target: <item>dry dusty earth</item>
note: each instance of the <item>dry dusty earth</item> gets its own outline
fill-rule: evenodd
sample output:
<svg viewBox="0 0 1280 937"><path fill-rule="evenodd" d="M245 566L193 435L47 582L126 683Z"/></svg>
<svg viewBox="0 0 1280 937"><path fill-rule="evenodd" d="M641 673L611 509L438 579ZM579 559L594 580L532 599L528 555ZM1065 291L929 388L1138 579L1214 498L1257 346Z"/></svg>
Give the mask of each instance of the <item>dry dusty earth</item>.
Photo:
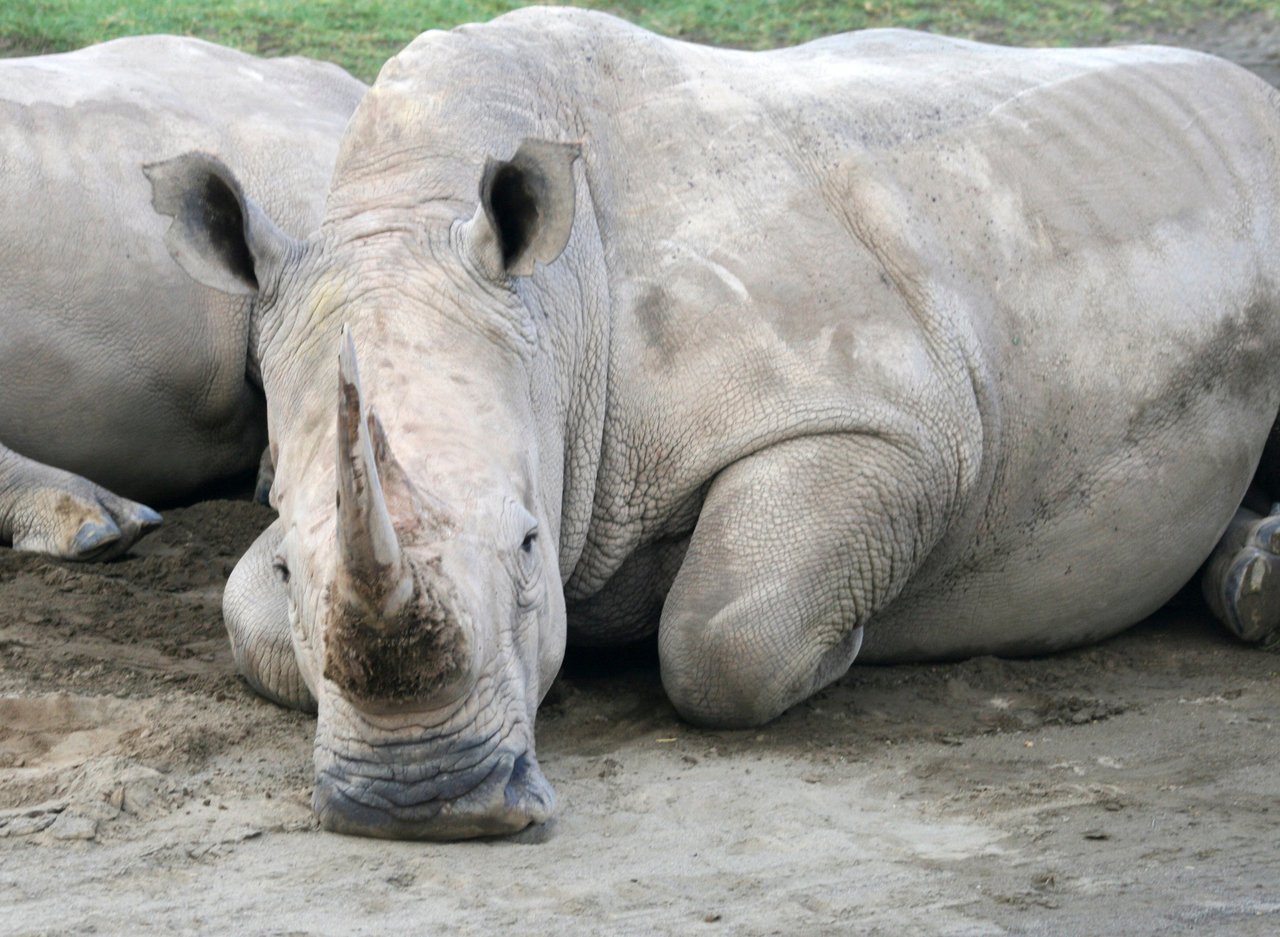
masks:
<svg viewBox="0 0 1280 937"><path fill-rule="evenodd" d="M503 841L442 845L364 841L318 832L308 810L312 720L257 699L234 675L218 609L224 575L270 515L247 502L217 501L169 512L166 526L121 563L76 566L0 551L0 935L55 934L853 934L1280 934L1280 656L1235 645L1190 601L1104 645L1036 661L981 659L948 666L856 668L843 681L761 731L704 733L681 723L666 702L650 659L627 666L574 657L539 715L539 755L561 798L560 817L540 843ZM1280 31L1269 21L1188 38L1280 74Z"/></svg>

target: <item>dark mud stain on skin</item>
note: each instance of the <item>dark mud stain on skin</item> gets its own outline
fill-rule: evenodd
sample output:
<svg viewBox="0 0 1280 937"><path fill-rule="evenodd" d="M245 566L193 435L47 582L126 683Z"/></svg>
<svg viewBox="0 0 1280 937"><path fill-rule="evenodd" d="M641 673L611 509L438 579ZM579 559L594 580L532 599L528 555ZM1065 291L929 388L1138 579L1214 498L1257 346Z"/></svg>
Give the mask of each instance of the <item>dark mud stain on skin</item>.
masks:
<svg viewBox="0 0 1280 937"><path fill-rule="evenodd" d="M447 587L434 568L425 571L415 566L414 596L391 622L363 608L349 605L334 611L326 636L324 675L350 697L367 701L408 701L426 699L458 680L469 663L469 645L460 618L459 603L450 599Z"/></svg>
<svg viewBox="0 0 1280 937"><path fill-rule="evenodd" d="M662 362L671 360L679 350L680 344L670 319L671 315L672 299L665 289L658 287L650 287L644 292L635 305L634 315L646 344L654 353L655 360Z"/></svg>
<svg viewBox="0 0 1280 937"><path fill-rule="evenodd" d="M1138 443L1178 422L1197 404L1215 396L1224 395L1234 402L1248 401L1265 392L1275 371L1273 332L1280 305L1272 296L1256 298L1237 316L1222 319L1200 352L1183 362L1132 417L1125 438L1127 442Z"/></svg>

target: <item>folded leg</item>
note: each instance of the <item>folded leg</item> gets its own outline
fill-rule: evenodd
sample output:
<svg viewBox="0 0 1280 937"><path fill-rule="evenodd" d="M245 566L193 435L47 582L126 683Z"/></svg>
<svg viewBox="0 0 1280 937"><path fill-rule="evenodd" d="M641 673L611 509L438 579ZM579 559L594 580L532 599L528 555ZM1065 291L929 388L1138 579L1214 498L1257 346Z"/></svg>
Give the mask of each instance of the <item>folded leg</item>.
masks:
<svg viewBox="0 0 1280 937"><path fill-rule="evenodd" d="M223 611L237 669L258 693L284 706L314 713L316 703L299 670L291 633L287 590L273 569L274 558L282 538L279 522L273 522L255 541L233 570L224 592Z"/></svg>
<svg viewBox="0 0 1280 937"><path fill-rule="evenodd" d="M768 448L726 468L710 485L685 558L664 606L658 635L664 685L676 708L694 723L726 727L762 724L844 674L859 650L864 622L898 593L940 530L942 492L928 490L917 458L875 437L831 435L801 438Z"/></svg>

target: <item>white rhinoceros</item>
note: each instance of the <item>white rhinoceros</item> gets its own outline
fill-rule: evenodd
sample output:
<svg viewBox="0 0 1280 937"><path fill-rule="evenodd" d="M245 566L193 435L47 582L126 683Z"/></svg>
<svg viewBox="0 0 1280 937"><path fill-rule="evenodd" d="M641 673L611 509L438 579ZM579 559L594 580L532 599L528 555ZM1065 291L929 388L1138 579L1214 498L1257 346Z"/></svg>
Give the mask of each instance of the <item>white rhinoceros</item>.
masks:
<svg viewBox="0 0 1280 937"><path fill-rule="evenodd" d="M667 40L601 14L529 8L481 26L425 34L387 64L347 129L321 228L301 243L274 227L224 170L199 157L169 165L157 201L187 205L183 191L207 191L211 218L242 216L244 240L211 241L197 212L177 213L172 230L210 283L259 283L257 321L280 516L233 575L226 602L231 637L248 678L274 698L319 708L314 805L325 828L387 837L457 837L514 831L550 816L554 798L534 759L534 714L570 640L608 644L657 634L664 684L678 711L699 724L736 727L764 722L843 674L858 652L877 662L1045 652L1109 636L1153 611L1195 573L1234 516L1280 405L1280 113L1274 92L1247 72L1212 57L1172 49L1016 50L899 31L867 31L764 54L723 51ZM1230 548L1217 584L1267 601L1276 579L1265 533L1251 527Z"/></svg>
<svg viewBox="0 0 1280 937"><path fill-rule="evenodd" d="M154 36L122 39L67 54L0 60L0 483L0 543L75 559L99 559L122 552L159 520L158 514L125 498L167 502L190 497L207 486L253 470L265 444L265 413L252 354L250 283L234 296L196 284L173 260L163 241L167 220L157 215L143 166L198 148L219 157L288 232L302 236L317 223L341 133L366 87L336 66L300 59L263 60L195 39ZM241 226L238 216L216 221L214 240ZM168 208L188 211L208 193L192 193L192 204Z"/></svg>

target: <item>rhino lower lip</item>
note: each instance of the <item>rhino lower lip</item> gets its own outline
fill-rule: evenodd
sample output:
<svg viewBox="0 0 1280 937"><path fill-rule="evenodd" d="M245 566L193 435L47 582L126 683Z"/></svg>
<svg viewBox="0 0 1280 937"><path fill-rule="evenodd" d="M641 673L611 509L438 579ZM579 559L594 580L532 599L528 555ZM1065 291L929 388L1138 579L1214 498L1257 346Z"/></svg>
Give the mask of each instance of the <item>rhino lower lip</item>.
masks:
<svg viewBox="0 0 1280 937"><path fill-rule="evenodd" d="M495 764L488 760L488 770L463 772L441 784L439 777L411 785L380 778L369 779L345 770L338 762L327 767L318 774L313 802L323 827L334 832L388 838L449 839L510 834L549 819L554 809L554 793L540 771L535 758L527 753L503 753Z"/></svg>
<svg viewBox="0 0 1280 937"><path fill-rule="evenodd" d="M317 783L330 783L333 788L371 808L392 812L429 810L436 804L458 800L484 787L503 767L502 763L495 765L491 763L461 770L432 772L426 777L415 779L408 775L420 773L415 770L399 772L389 776L369 774L359 770L360 766L345 765L325 768L318 776Z"/></svg>

